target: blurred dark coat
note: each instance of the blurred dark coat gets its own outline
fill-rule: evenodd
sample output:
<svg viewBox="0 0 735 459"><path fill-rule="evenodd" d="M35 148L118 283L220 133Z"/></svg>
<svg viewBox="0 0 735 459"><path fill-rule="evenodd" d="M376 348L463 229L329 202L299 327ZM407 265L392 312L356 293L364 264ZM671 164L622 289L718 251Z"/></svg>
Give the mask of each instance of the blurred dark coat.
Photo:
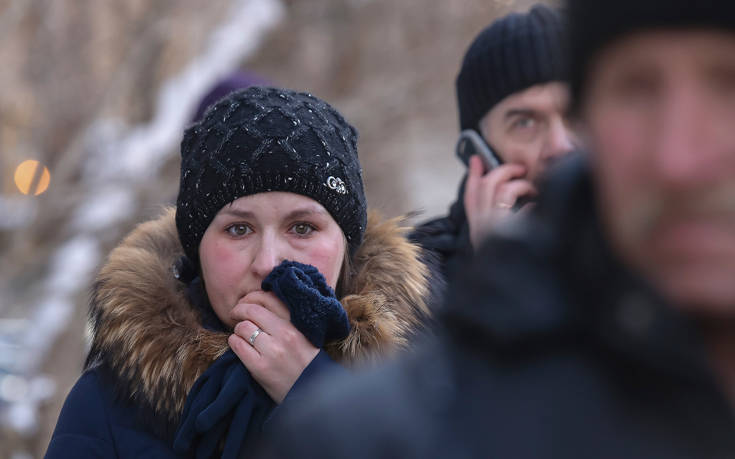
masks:
<svg viewBox="0 0 735 459"><path fill-rule="evenodd" d="M179 242L172 208L157 220L142 224L111 253L95 283L90 312L95 333L86 370L67 397L47 452L47 457L172 457L172 436L179 422L189 391L196 380L227 350L229 332L208 325L215 316L211 310L203 308L193 290L175 278L171 268L183 253ZM363 243L351 259L354 276L352 287L340 300L350 320L351 330L348 338L327 345L306 369L278 410L301 403L298 393L313 375L335 365L334 361L347 365L376 360L409 345L426 316L425 296L429 293L429 269L420 261L421 249L407 241L398 220L383 220L371 213Z"/></svg>
<svg viewBox="0 0 735 459"><path fill-rule="evenodd" d="M586 167L579 159L552 178L527 225L491 239L450 289L447 309L441 319L446 331L409 356L358 377L348 376L311 396L309 405L288 417L265 445L262 457L275 458L540 458L735 458L735 420L733 409L714 380L695 326L641 281L622 267L608 249L598 226L592 186Z"/></svg>
<svg viewBox="0 0 735 459"><path fill-rule="evenodd" d="M426 258L430 260L430 264L437 273L433 276L446 282L465 265L471 259L473 252L469 235L469 227L463 202L466 177L461 182L456 201L451 205L447 216L433 219L418 225L409 235L409 239L422 247L426 252ZM445 291L438 291L440 298Z"/></svg>

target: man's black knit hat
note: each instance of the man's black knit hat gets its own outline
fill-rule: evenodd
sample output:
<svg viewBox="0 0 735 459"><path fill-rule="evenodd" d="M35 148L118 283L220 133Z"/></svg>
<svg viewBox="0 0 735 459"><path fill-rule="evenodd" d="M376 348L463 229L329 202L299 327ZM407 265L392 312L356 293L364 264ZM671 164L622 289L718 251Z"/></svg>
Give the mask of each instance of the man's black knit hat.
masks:
<svg viewBox="0 0 735 459"><path fill-rule="evenodd" d="M198 265L198 248L206 229L221 208L241 197L262 192L281 191L296 193L312 198L324 206L341 228L352 251L361 244L366 224L366 201L357 150L357 131L333 108L325 102L308 94L278 88L253 87L230 94L211 107L202 120L185 131L181 147L182 156L180 186L177 203L176 222L179 237L186 255Z"/></svg>
<svg viewBox="0 0 735 459"><path fill-rule="evenodd" d="M555 81L565 80L567 65L563 21L559 11L543 5L536 5L527 13L513 13L494 22L480 33L469 47L464 57L461 69L456 80L456 87L461 129L478 129L479 121L493 106L509 95L539 84Z"/></svg>
<svg viewBox="0 0 735 459"><path fill-rule="evenodd" d="M570 79L573 103L577 108L582 99L589 66L595 54L618 38L645 29L698 28L716 28L730 30L735 30L735 0L668 0L664 2L657 0L567 0L567 7L569 16L571 65Z"/></svg>

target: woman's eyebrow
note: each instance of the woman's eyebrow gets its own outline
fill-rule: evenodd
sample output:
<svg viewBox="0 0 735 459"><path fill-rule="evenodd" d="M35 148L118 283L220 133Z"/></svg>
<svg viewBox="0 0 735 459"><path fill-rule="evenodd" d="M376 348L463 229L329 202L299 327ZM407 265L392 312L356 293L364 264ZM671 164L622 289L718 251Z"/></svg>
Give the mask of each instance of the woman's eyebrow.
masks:
<svg viewBox="0 0 735 459"><path fill-rule="evenodd" d="M293 219L302 218L315 215L321 216L326 214L326 211L321 209L309 208L303 209L297 209L287 214L284 218L289 220Z"/></svg>
<svg viewBox="0 0 735 459"><path fill-rule="evenodd" d="M244 219L254 219L254 215L252 212L239 209L231 207L225 207L219 212L225 215L232 216Z"/></svg>

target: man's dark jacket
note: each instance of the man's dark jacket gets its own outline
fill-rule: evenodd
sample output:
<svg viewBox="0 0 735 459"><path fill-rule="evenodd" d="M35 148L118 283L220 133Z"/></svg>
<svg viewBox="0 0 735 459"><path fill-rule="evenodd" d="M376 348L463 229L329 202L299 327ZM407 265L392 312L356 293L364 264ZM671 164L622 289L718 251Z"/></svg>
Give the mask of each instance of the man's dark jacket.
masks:
<svg viewBox="0 0 735 459"><path fill-rule="evenodd" d="M409 239L423 248L427 257L435 271L433 276L445 281L452 278L472 256L472 248L469 235L469 227L463 202L466 179L466 175L460 185L456 201L451 205L447 216L430 220L416 227L409 235ZM442 294L446 292L438 292Z"/></svg>
<svg viewBox="0 0 735 459"><path fill-rule="evenodd" d="M376 458L542 458L716 458L735 457L735 416L707 364L701 342L693 323L661 300L649 287L618 264L600 234L590 179L582 159L564 166L550 181L525 229L491 239L451 287L443 318L444 332L431 339L410 355L368 373L323 385L329 389L315 394L310 405L288 419L264 447L263 457Z"/></svg>

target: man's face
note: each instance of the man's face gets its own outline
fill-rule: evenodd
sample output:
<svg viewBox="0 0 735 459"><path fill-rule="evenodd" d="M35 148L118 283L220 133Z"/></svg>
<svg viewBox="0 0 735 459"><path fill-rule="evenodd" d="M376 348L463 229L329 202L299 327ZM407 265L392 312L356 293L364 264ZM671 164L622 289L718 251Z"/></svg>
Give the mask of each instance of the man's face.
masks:
<svg viewBox="0 0 735 459"><path fill-rule="evenodd" d="M528 172L525 178L533 182L545 171L552 161L572 150L576 142L576 138L569 125L566 115L568 103L568 87L559 81L534 86L506 97L492 108L480 121L481 133L488 143L505 163L512 163L524 165Z"/></svg>
<svg viewBox="0 0 735 459"><path fill-rule="evenodd" d="M643 274L668 298L681 307L702 315L735 317L735 34L711 31L656 31L632 35L607 47L592 64L588 78L587 95L582 106L582 115L588 131L603 223L614 248L624 261Z"/></svg>

